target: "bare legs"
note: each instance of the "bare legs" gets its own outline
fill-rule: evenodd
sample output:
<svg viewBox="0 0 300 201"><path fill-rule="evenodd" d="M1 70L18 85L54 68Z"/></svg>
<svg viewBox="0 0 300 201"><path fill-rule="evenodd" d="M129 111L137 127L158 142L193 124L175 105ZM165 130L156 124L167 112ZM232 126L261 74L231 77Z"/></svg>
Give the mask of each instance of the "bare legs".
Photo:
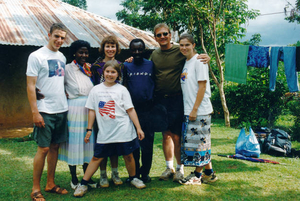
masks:
<svg viewBox="0 0 300 201"><path fill-rule="evenodd" d="M181 147L180 142L180 136L175 134L170 131L165 131L167 132L163 132L163 149L166 162L167 161L173 161L173 157L175 156L178 165L182 164L181 163L181 159L180 148Z"/></svg>
<svg viewBox="0 0 300 201"><path fill-rule="evenodd" d="M112 156L110 157L111 167L113 168L117 168L118 166L118 156ZM100 164L100 170L105 170L106 172L107 162L107 158L103 158L103 159Z"/></svg>
<svg viewBox="0 0 300 201"><path fill-rule="evenodd" d="M33 167L33 183L32 192L36 192L41 190L40 186L41 176L44 168L46 156L47 156L48 171L47 172L47 181L46 188L44 189L48 190L52 189L55 185L54 179L58 155L58 151L59 145L57 144L50 144L50 147L40 147L39 145L36 154L34 158ZM63 190L64 195L68 191L64 190Z"/></svg>

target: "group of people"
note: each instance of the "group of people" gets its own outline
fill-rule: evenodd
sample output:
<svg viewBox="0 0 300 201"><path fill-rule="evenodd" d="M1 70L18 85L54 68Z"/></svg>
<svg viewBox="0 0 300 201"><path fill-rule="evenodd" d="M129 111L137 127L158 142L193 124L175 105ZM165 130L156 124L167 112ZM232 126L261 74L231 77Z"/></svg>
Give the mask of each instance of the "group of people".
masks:
<svg viewBox="0 0 300 201"><path fill-rule="evenodd" d="M34 138L38 146L33 165L33 186L31 196L32 200L45 200L41 192L40 183L46 157L48 165L46 192L61 194L68 194L67 190L55 184L54 178L57 160L63 160L68 163L72 179L70 184L75 197L81 197L88 191L88 186L96 188L98 184L91 179L100 165L100 187L109 187L106 168L108 156L110 158L112 171L111 177L114 184L119 186L123 183L119 176L118 169L118 156L123 156L129 176L126 181L137 188L146 188L145 183L152 181L149 175L152 163L153 152L154 130L149 127L149 114L154 105L161 105L166 111L166 122L168 127L163 131L163 149L166 162L166 169L158 179L167 180L173 176L173 180L183 184L192 184L199 185L203 182L215 182L217 178L213 171L211 161L210 121L212 110L210 99L210 89L207 63L211 59L205 54L198 55L195 50L195 43L191 34L184 34L180 37L179 46L171 43L171 33L169 27L163 23L154 26L154 36L160 47L152 53L150 61L142 57L146 46L142 39L133 39L129 45L132 57L122 64L114 58L121 51L116 36L109 36L104 38L99 49L100 56L92 66L87 61L89 55L90 45L87 41L79 40L73 42L70 47L70 51L73 61L66 65L66 59L59 49L64 42L68 30L62 23L55 23L50 28L48 44L34 52L28 57L27 76L27 85L28 99L32 110L34 126ZM183 165L196 167L194 171L184 179ZM76 173L77 165L82 165L84 173L83 179L79 182ZM58 67L65 72L50 76L50 70ZM177 163L176 169L172 168L174 155ZM198 60L204 58L204 63ZM202 177L203 167L206 167Z"/></svg>

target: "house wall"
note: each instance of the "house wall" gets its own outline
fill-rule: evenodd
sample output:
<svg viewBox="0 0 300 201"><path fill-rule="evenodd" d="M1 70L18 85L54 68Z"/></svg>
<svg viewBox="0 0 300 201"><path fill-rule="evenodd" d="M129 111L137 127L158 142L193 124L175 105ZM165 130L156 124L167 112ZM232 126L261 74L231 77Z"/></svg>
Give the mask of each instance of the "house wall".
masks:
<svg viewBox="0 0 300 201"><path fill-rule="evenodd" d="M0 45L0 129L9 128L24 127L33 125L32 120L32 116L30 106L27 98L26 83L26 76L27 60L30 53L38 49L40 47L28 46L18 46ZM90 54L89 62L93 63L97 59L98 55L98 48L92 48ZM129 50L122 50L120 55L117 56L116 59L123 61L130 56ZM69 48L61 48L60 51L67 55L67 64L71 60L68 58L69 52ZM151 52L149 49L146 57L148 57Z"/></svg>

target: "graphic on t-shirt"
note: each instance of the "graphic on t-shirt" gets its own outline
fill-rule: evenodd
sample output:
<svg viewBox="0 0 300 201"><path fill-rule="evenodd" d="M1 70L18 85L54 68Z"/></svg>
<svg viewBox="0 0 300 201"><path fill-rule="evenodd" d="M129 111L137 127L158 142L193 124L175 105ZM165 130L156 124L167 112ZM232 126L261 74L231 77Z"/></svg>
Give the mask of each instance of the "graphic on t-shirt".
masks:
<svg viewBox="0 0 300 201"><path fill-rule="evenodd" d="M100 116L104 116L104 114L108 115L111 119L115 119L115 102L112 100L111 100L107 102L101 101L99 103L99 113L102 115Z"/></svg>
<svg viewBox="0 0 300 201"><path fill-rule="evenodd" d="M184 81L185 81L186 78L188 73L187 74L187 70L188 69L184 68L181 74L181 80Z"/></svg>
<svg viewBox="0 0 300 201"><path fill-rule="evenodd" d="M130 77L135 76L140 76L138 75L144 76L142 75L146 76L150 76L150 78L152 74L147 72L135 72L133 73L131 72L126 74Z"/></svg>
<svg viewBox="0 0 300 201"><path fill-rule="evenodd" d="M59 60L55 59L51 60L48 60L49 72L49 77L58 76L64 76L65 72L65 64Z"/></svg>

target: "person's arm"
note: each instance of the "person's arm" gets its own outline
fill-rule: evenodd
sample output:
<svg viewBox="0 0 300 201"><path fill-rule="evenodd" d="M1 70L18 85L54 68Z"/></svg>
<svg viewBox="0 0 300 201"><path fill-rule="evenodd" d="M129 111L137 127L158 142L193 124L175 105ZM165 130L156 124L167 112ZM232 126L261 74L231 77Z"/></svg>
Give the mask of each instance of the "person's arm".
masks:
<svg viewBox="0 0 300 201"><path fill-rule="evenodd" d="M92 129L93 127L93 126L96 116L95 110L89 109L88 116L88 125L87 129ZM89 140L92 133L92 131L88 131L87 130L86 135L84 139L85 143L87 143L91 141Z"/></svg>
<svg viewBox="0 0 300 201"><path fill-rule="evenodd" d="M145 136L144 137L144 133L141 128L138 118L137 114L134 108L128 108L130 109L126 110L129 116L136 128L138 137L139 140L143 140Z"/></svg>
<svg viewBox="0 0 300 201"><path fill-rule="evenodd" d="M126 62L131 63L133 62L133 57L132 56L128 58L124 61Z"/></svg>
<svg viewBox="0 0 300 201"><path fill-rule="evenodd" d="M209 63L211 58L207 55L209 54L199 54L197 57L198 60L201 59L199 60L205 64L208 64Z"/></svg>
<svg viewBox="0 0 300 201"><path fill-rule="evenodd" d="M189 120L191 121L195 121L197 117L197 112L200 105L203 99L206 89L206 81L198 81L198 85L199 87L196 98L193 108L189 116Z"/></svg>
<svg viewBox="0 0 300 201"><path fill-rule="evenodd" d="M27 76L27 93L28 99L31 109L33 117L33 121L35 125L35 126L40 127L45 127L45 123L43 118L40 114L37 107L37 102L36 89L36 85L37 77L35 76Z"/></svg>

